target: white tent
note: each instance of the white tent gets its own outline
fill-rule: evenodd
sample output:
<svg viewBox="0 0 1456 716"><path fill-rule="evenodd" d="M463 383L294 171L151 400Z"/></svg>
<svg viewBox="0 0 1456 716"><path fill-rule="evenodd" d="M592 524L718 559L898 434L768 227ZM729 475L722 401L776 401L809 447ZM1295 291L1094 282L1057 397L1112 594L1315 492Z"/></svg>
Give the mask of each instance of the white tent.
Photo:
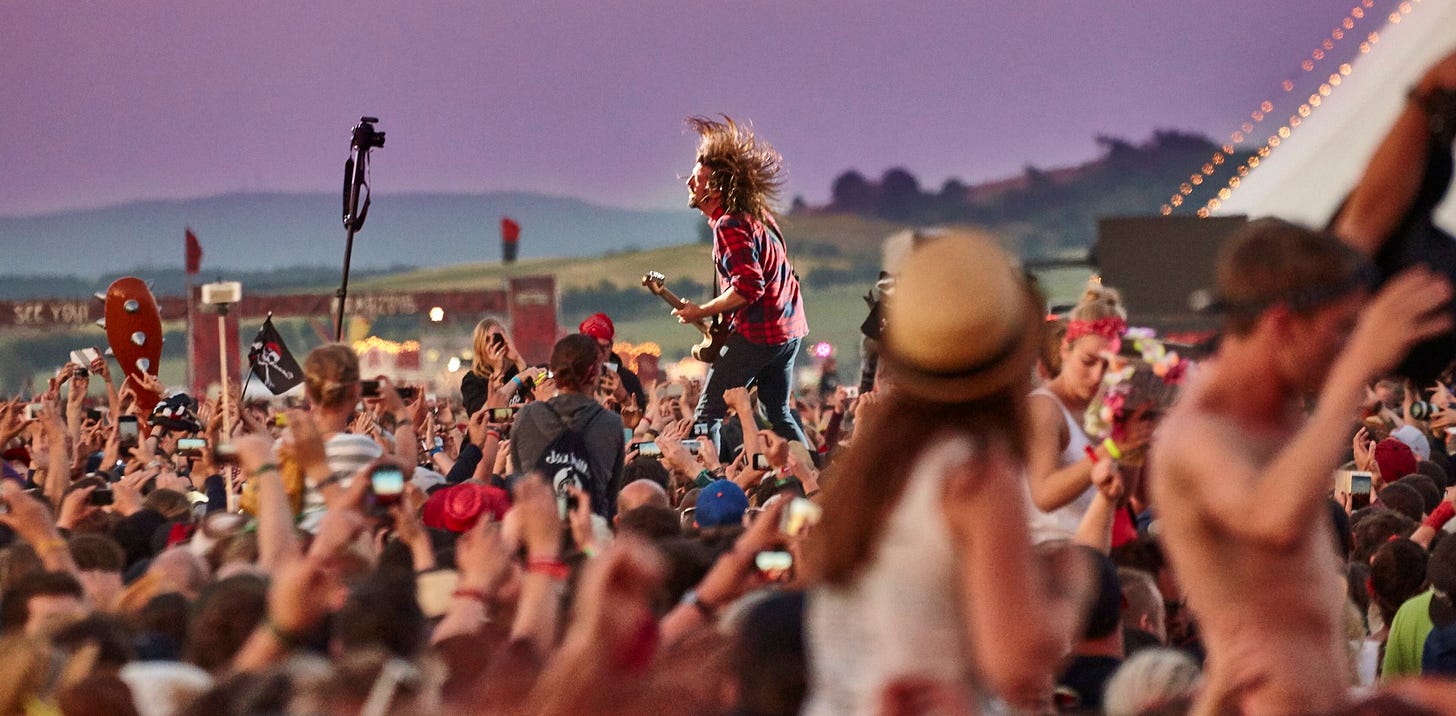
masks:
<svg viewBox="0 0 1456 716"><path fill-rule="evenodd" d="M1351 61L1352 71L1319 108L1258 166L1214 213L1222 215L1276 216L1314 226L1323 226L1358 181L1371 155L1404 105L1406 93L1430 65L1456 49L1456 0L1413 0L1410 13L1397 23L1388 23L1380 29L1380 40L1368 52ZM1437 223L1456 234L1456 191L1437 209Z"/></svg>

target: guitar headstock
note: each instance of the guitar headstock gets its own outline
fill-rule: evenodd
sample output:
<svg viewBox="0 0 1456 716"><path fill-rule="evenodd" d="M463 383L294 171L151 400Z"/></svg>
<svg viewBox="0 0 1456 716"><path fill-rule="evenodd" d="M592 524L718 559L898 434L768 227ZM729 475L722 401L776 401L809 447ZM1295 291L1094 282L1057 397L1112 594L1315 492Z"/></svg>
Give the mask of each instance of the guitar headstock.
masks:
<svg viewBox="0 0 1456 716"><path fill-rule="evenodd" d="M655 294L659 294L664 289L666 278L663 274L655 271L649 271L642 277L642 285Z"/></svg>

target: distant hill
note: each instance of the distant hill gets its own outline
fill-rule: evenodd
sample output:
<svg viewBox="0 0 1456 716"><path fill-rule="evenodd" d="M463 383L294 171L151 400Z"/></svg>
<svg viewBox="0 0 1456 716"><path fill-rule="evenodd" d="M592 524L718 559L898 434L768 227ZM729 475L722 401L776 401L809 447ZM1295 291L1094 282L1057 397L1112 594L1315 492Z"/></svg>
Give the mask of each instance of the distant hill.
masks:
<svg viewBox="0 0 1456 716"><path fill-rule="evenodd" d="M218 271L265 270L301 266L330 266L337 272L343 258L345 235L340 218L340 199L337 194L240 193L190 200L136 202L103 208L21 217L0 217L0 248L6 251L2 274L97 277L143 266L154 272L183 265L183 227L191 226L204 247L203 276L209 278ZM402 266L434 266L499 259L499 219L506 214L522 224L521 257L588 256L615 250L683 244L697 239L702 218L691 211L639 211L598 206L581 200L515 192L478 194L376 194L365 226L356 237L352 265L358 269L377 269Z"/></svg>

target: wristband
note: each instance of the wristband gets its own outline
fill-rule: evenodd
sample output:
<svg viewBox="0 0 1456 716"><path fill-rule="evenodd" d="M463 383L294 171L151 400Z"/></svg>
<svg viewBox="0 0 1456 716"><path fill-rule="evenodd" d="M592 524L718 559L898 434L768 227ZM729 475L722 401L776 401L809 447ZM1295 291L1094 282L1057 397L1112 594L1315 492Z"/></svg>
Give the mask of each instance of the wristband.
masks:
<svg viewBox="0 0 1456 716"><path fill-rule="evenodd" d="M1122 451L1118 447L1114 440L1110 437L1103 441L1102 446L1111 458L1115 460L1121 460L1123 457Z"/></svg>
<svg viewBox="0 0 1456 716"><path fill-rule="evenodd" d="M464 598L474 600L488 607L490 606L491 600L488 594L481 590L466 588L458 588L452 592L452 598Z"/></svg>
<svg viewBox="0 0 1456 716"><path fill-rule="evenodd" d="M1094 466L1100 461L1100 459L1095 450L1091 445L1088 445L1083 448L1086 455Z"/></svg>
<svg viewBox="0 0 1456 716"><path fill-rule="evenodd" d="M264 463L255 470L247 471L246 475L250 478L255 478L264 473L276 471L279 466L275 463Z"/></svg>
<svg viewBox="0 0 1456 716"><path fill-rule="evenodd" d="M528 574L538 574L546 576L552 579L563 580L570 575L570 567L558 558L527 558L525 570Z"/></svg>
<svg viewBox="0 0 1456 716"><path fill-rule="evenodd" d="M521 378L519 374L513 376L510 382L515 383L519 389L524 387L524 383Z"/></svg>
<svg viewBox="0 0 1456 716"><path fill-rule="evenodd" d="M439 454L443 452L443 448L439 447L435 447L430 449L427 453L427 455L432 457Z"/></svg>
<svg viewBox="0 0 1456 716"><path fill-rule="evenodd" d="M498 441L502 440L502 436L500 432L494 429L488 429L486 432L486 438L493 437Z"/></svg>
<svg viewBox="0 0 1456 716"><path fill-rule="evenodd" d="M276 623L271 616L265 616L262 622L263 626L276 638L287 647L294 648L299 648L308 644L310 640L308 636L300 633L287 630Z"/></svg>
<svg viewBox="0 0 1456 716"><path fill-rule="evenodd" d="M1435 510L1423 520L1423 525L1430 527L1439 532L1444 525L1456 516L1456 508L1448 501L1442 501Z"/></svg>

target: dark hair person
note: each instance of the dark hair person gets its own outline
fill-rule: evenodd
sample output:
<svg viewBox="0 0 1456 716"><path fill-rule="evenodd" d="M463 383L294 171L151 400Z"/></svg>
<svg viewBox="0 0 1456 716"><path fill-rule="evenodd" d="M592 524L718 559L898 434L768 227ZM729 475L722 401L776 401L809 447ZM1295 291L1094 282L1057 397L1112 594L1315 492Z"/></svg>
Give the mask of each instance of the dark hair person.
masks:
<svg viewBox="0 0 1456 716"><path fill-rule="evenodd" d="M865 412L858 437L825 479L824 519L808 537L805 562L814 584L806 619L811 657L811 688L805 714L875 713L884 688L900 678L927 679L973 702L995 695L1017 705L1045 704L1050 695L1054 669L1066 651L1080 604L1066 592L1054 594L1028 534L1024 486L1026 397L1039 342L1040 309L1018 266L987 236L956 233L927 240L907 258L896 293L888 305L883 358L895 379L883 401ZM950 304L960 310L926 310Z"/></svg>

